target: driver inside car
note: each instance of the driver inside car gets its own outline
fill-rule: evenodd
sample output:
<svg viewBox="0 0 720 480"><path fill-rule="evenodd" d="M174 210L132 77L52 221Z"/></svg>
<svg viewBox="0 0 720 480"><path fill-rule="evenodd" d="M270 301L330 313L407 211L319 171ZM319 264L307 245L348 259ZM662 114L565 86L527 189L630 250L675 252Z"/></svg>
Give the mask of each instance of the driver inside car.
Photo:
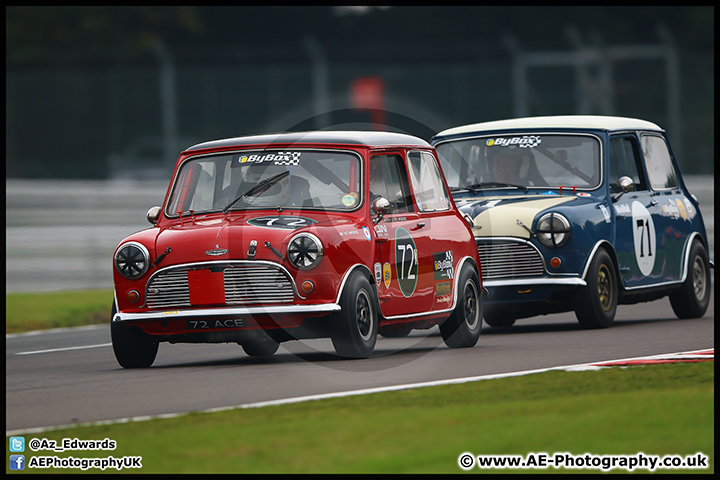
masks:
<svg viewBox="0 0 720 480"><path fill-rule="evenodd" d="M492 170L493 181L502 184L528 186L535 186L548 185L542 177L539 172L532 153L523 150L519 151L510 149L504 149L501 151L497 152L490 162Z"/></svg>
<svg viewBox="0 0 720 480"><path fill-rule="evenodd" d="M518 176L518 172L521 161L520 157L512 154L500 153L495 156L493 163L493 170L494 180L499 183L510 183L508 184L518 183L519 179Z"/></svg>
<svg viewBox="0 0 720 480"><path fill-rule="evenodd" d="M275 207L285 205L288 200L290 194L291 184L290 176L288 175L274 182L266 189L260 190L257 194L247 195L242 199L247 205L265 207ZM247 191L262 181L283 173L288 172L287 168L283 166L269 165L264 168L256 166L251 166L244 179L240 188L241 192Z"/></svg>

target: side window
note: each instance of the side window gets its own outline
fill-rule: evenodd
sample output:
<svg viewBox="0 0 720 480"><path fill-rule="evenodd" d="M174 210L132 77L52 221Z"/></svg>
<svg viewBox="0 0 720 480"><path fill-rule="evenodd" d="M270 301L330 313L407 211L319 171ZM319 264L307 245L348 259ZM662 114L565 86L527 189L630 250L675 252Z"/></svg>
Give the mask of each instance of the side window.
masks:
<svg viewBox="0 0 720 480"><path fill-rule="evenodd" d="M653 135L644 135L641 139L642 149L648 174L649 180L653 190L662 190L675 188L679 186L677 175L671 160L670 154L667 145L662 137Z"/></svg>
<svg viewBox="0 0 720 480"><path fill-rule="evenodd" d="M407 154L410 178L414 194L415 203L419 211L432 211L447 210L449 207L448 195L443 184L438 165L433 155L427 152L413 151Z"/></svg>
<svg viewBox="0 0 720 480"><path fill-rule="evenodd" d="M629 136L625 137L614 137L610 139L609 150L609 186L612 193L620 192L617 183L620 178L624 176L630 177L635 185L633 190L646 190L647 188L639 173L639 168L637 142L634 137Z"/></svg>
<svg viewBox="0 0 720 480"><path fill-rule="evenodd" d="M378 197L384 197L390 202L390 213L406 213L414 211L411 199L408 193L409 190L405 170L403 166L402 158L398 155L377 155L371 157L369 161L369 168L370 172L369 185L371 201Z"/></svg>

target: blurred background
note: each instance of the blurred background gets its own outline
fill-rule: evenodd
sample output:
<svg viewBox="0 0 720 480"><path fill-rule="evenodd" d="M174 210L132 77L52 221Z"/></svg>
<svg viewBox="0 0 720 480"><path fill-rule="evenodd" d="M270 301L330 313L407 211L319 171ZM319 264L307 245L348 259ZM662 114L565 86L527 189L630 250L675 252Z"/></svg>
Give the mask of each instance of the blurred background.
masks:
<svg viewBox="0 0 720 480"><path fill-rule="evenodd" d="M111 255L121 238L148 225L144 218L148 208L162 203L178 152L201 141L258 133L321 129L372 129L400 131L428 139L436 132L456 125L523 116L566 114L595 114L628 116L649 120L666 129L686 181L700 200L709 234L714 238L714 7L707 7L221 7L6 7L6 292L112 287Z"/></svg>

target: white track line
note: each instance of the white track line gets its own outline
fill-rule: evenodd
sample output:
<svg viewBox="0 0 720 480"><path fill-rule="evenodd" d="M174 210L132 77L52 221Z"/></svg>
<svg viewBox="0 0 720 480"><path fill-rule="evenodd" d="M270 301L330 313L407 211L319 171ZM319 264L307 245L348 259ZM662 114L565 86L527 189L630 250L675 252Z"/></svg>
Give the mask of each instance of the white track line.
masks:
<svg viewBox="0 0 720 480"><path fill-rule="evenodd" d="M210 413L240 409L258 408L298 403L310 401L353 396L437 386L467 383L491 379L508 378L558 370L567 371L577 371L596 370L608 368L600 365L610 363L643 360L655 360L659 358L676 358L680 360L686 356L701 356L706 359L714 358L714 347L699 350L617 360L612 360L565 366L561 366L507 373L485 375L461 378L373 388L296 397L222 407L197 411L197 413ZM41 427L10 431L6 431L6 436L26 434L35 434L55 430L79 427L117 424L179 417L187 415L191 412L181 412L147 416L138 416L112 420L80 423L57 426ZM713 354L705 353L713 350Z"/></svg>
<svg viewBox="0 0 720 480"><path fill-rule="evenodd" d="M89 345L83 346L79 346L67 347L51 349L31 351L21 352L16 353L15 355L28 355L57 352L74 350L78 350L94 348L112 346L112 343L105 343L103 344Z"/></svg>
<svg viewBox="0 0 720 480"><path fill-rule="evenodd" d="M6 339L29 336L36 336L48 334L64 333L70 331L75 331L96 330L108 327L104 324L96 324L94 325L90 325L75 327L64 327L51 329L28 331L30 332L14 333L6 334Z"/></svg>

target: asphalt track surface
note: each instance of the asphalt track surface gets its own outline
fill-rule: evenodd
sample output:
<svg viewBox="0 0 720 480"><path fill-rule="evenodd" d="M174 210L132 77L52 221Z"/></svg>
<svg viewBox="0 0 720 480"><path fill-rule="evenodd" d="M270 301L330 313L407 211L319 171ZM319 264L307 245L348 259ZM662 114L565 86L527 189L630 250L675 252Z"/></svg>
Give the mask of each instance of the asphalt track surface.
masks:
<svg viewBox="0 0 720 480"><path fill-rule="evenodd" d="M283 343L275 355L264 358L248 357L237 344L175 344L161 343L156 361L151 368L126 370L117 365L110 343L109 325L6 336L6 432L17 432L36 428L188 412L304 396L565 366L610 360L714 348L714 294L707 312L701 319L679 320L674 316L667 298L637 305L619 306L615 322L608 330L582 330L572 312L520 320L511 328L484 327L477 346L466 349L447 349L437 330L413 331L407 338L393 339L379 337L375 352L369 359L345 360L336 357L330 339Z"/></svg>

